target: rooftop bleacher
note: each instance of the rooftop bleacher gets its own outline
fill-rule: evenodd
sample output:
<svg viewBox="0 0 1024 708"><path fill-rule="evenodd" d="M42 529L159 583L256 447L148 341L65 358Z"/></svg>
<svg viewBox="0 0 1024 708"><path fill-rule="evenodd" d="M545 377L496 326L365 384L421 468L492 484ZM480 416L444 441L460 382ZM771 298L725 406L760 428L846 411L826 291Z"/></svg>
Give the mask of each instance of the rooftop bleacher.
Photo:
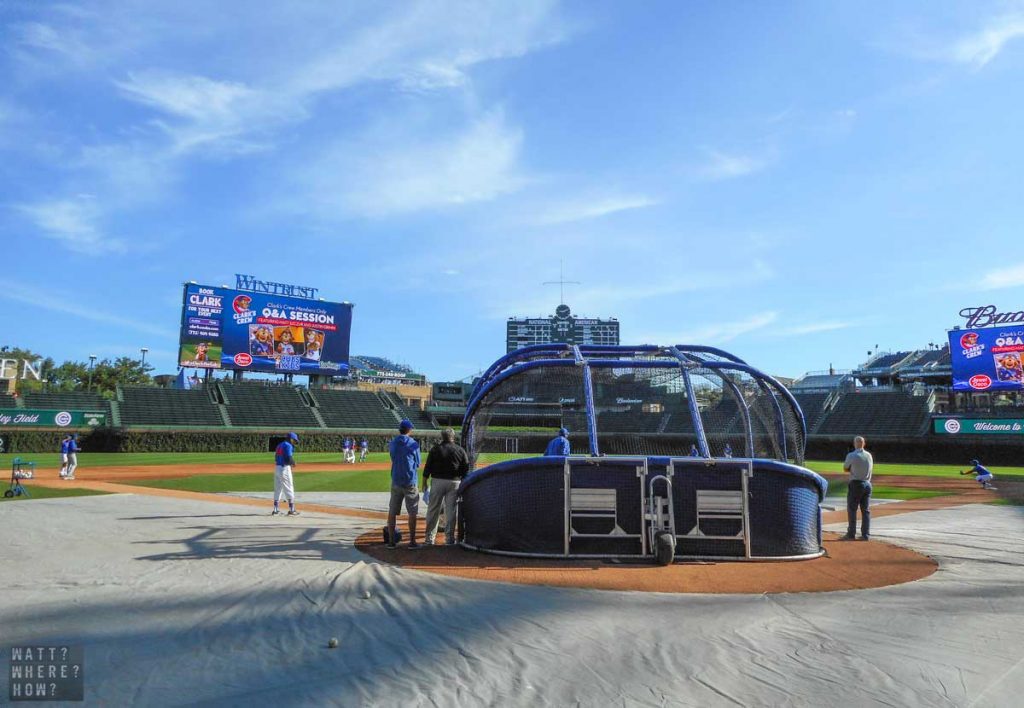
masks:
<svg viewBox="0 0 1024 708"><path fill-rule="evenodd" d="M898 364L909 356L913 352L909 351L891 353L880 353L865 363L858 371L872 371L889 369Z"/></svg>
<svg viewBox="0 0 1024 708"><path fill-rule="evenodd" d="M800 377L789 387L794 393L798 391L820 390L829 391L840 387L850 379L849 372L837 372L833 373L823 372L809 372Z"/></svg>
<svg viewBox="0 0 1024 708"><path fill-rule="evenodd" d="M189 426L223 426L224 423L217 406L210 398L205 390L168 389L151 387L129 387L121 389L120 413L122 424L129 426L160 425Z"/></svg>
<svg viewBox="0 0 1024 708"><path fill-rule="evenodd" d="M296 388L282 385L264 385L260 383L239 383L217 382L225 401L228 415L233 426L286 427L322 427L317 419Z"/></svg>

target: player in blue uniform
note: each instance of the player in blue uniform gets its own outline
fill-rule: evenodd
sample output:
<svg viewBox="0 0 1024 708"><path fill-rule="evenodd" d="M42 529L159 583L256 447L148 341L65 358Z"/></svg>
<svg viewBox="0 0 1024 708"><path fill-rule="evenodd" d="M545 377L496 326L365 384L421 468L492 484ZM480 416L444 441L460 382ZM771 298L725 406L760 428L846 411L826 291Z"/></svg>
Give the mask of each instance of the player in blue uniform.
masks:
<svg viewBox="0 0 1024 708"><path fill-rule="evenodd" d="M733 458L733 451L730 444L726 443L724 450L724 457L729 458Z"/></svg>
<svg viewBox="0 0 1024 708"><path fill-rule="evenodd" d="M61 461L62 463L59 474L60 478L64 479L66 477L68 465L68 457L69 445L71 438L69 433L63 439L60 444Z"/></svg>
<svg viewBox="0 0 1024 708"><path fill-rule="evenodd" d="M558 432L558 436L552 439L547 446L545 453L546 456L569 456L571 452L571 445L568 438L569 430L563 427Z"/></svg>
<svg viewBox="0 0 1024 708"><path fill-rule="evenodd" d="M697 457L699 456L699 452L695 444L691 444L691 447L689 452L689 456L692 457Z"/></svg>
<svg viewBox="0 0 1024 708"><path fill-rule="evenodd" d="M367 458L369 444L367 438L362 438L359 445L360 449L359 462L365 462Z"/></svg>
<svg viewBox="0 0 1024 708"><path fill-rule="evenodd" d="M295 465L294 456L294 444L298 443L299 439L296 433L292 432L277 447L275 451L275 464L274 495L272 516L280 514L279 503L282 496L287 499L289 507L288 516L294 516L300 513L294 508L294 491L292 469Z"/></svg>
<svg viewBox="0 0 1024 708"><path fill-rule="evenodd" d="M992 490L997 489L990 484L994 478L992 474L988 469L981 465L979 461L976 459L971 461L972 468L965 471L960 471L960 475L976 474L976 481L981 485L983 489Z"/></svg>
<svg viewBox="0 0 1024 708"><path fill-rule="evenodd" d="M78 465L77 458L77 453L80 449L77 443L77 434L72 434L68 442L68 464L64 479L74 480L74 475Z"/></svg>

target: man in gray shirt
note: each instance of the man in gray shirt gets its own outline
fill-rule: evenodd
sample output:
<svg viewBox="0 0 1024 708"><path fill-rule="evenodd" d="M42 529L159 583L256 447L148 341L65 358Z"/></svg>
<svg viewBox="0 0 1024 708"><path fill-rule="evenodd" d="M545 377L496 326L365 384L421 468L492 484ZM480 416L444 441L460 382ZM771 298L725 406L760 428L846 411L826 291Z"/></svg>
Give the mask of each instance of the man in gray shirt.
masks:
<svg viewBox="0 0 1024 708"><path fill-rule="evenodd" d="M872 476L873 466L873 459L871 454L865 450L865 439L858 435L854 440L854 451L848 454L844 462L844 469L850 476L847 496L848 530L844 540L854 540L856 536L856 518L858 506L861 511L861 540L868 540L870 533L870 497L872 489L870 481Z"/></svg>

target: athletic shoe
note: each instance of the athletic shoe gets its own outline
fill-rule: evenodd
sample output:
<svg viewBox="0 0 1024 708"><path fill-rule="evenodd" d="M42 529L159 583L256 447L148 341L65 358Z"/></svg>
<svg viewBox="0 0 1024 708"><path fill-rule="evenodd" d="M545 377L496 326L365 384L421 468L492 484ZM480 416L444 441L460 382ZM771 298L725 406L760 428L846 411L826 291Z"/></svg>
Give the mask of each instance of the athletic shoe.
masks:
<svg viewBox="0 0 1024 708"><path fill-rule="evenodd" d="M414 542L410 542L408 545L408 549L414 550L422 548L422 546L418 543Z"/></svg>
<svg viewBox="0 0 1024 708"><path fill-rule="evenodd" d="M839 540L850 541L855 540L855 536L853 535L848 534L844 536Z"/></svg>
<svg viewBox="0 0 1024 708"><path fill-rule="evenodd" d="M389 542L385 544L387 549L395 549L397 548L396 544L392 542Z"/></svg>
<svg viewBox="0 0 1024 708"><path fill-rule="evenodd" d="M869 537L867 536L862 536L858 539L861 541L869 541Z"/></svg>
<svg viewBox="0 0 1024 708"><path fill-rule="evenodd" d="M63 479L69 480L73 480L76 478L72 475L68 475L70 476L65 476L65 478Z"/></svg>
<svg viewBox="0 0 1024 708"><path fill-rule="evenodd" d="M289 516L295 516L300 515L300 512L294 509L292 509L287 512L288 517Z"/></svg>
<svg viewBox="0 0 1024 708"><path fill-rule="evenodd" d="M272 516L281 514L281 512L278 508L274 508L271 513Z"/></svg>

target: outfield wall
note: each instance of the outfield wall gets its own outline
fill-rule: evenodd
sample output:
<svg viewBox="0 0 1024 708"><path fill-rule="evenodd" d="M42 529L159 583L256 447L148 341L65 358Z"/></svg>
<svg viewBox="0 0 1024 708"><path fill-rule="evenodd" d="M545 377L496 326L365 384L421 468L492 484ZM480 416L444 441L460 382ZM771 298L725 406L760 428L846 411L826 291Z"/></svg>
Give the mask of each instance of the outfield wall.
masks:
<svg viewBox="0 0 1024 708"><path fill-rule="evenodd" d="M69 432L78 432L80 445L84 453L95 452L267 452L271 438L280 437L294 429L199 430L137 429L126 430L109 428L74 431L63 429L2 432L6 451L20 454L57 453L62 438ZM343 437L366 438L371 452L385 451L397 431L366 430L334 431L295 429L300 437L299 452L340 452ZM440 431L425 431L415 435L426 450L440 439Z"/></svg>
<svg viewBox="0 0 1024 708"><path fill-rule="evenodd" d="M83 452L265 452L270 440L292 430L283 428L211 429L127 429L107 428L72 431L62 429L0 430L7 452L31 454L57 452L62 438L69 432L78 432ZM1024 440L1014 436L940 436L932 434L917 438L869 436L867 446L878 462L966 465L970 459L977 458L987 464L1017 466L1024 466ZM339 452L343 437L367 438L372 452L384 451L396 432L377 429L330 430L298 428L302 450L313 452ZM500 453L516 451L522 454L542 454L553 433L502 433L484 441L481 452ZM852 448L852 436L809 436L805 459L812 460L842 460ZM649 443L639 441L635 433L618 439L614 434L601 435L601 450L607 454L638 454L638 450L629 449L639 444L649 448L650 454L657 454L659 436L653 434ZM426 451L439 440L440 431L418 430L415 435ZM587 450L586 434L572 434L571 439L574 451ZM674 447L692 442L685 436L667 436L673 439L661 441ZM743 438L726 437L735 451L743 450Z"/></svg>

